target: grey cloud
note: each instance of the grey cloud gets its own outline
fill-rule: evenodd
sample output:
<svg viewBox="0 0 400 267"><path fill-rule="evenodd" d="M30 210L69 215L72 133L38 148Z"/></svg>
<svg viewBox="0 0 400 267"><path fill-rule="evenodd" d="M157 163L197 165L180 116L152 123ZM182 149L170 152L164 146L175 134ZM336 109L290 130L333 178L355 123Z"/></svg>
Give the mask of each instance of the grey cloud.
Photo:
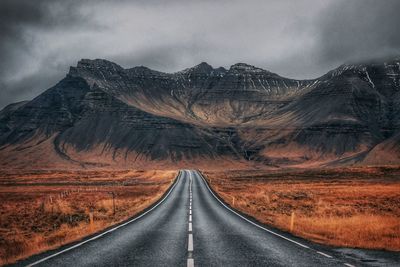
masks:
<svg viewBox="0 0 400 267"><path fill-rule="evenodd" d="M85 1L80 2L67 0L63 1L39 0L32 1L28 0L2 0L0 6L0 108L11 102L32 98L39 92L47 88L56 82L61 76L60 68L53 68L52 63L46 62L44 55L35 50L35 45L41 38L40 33L62 32L67 29L79 28L87 25L95 28L95 24L91 23L87 15L80 9ZM42 66L33 67L27 64L31 62L41 62ZM62 55L62 50L58 52Z"/></svg>
<svg viewBox="0 0 400 267"><path fill-rule="evenodd" d="M76 1L68 0L1 0L0 8L0 108L9 103L34 97L60 80L66 73L70 65L75 65L80 58L105 58L126 67L142 65L162 71L173 72L206 61L215 67L227 67L240 61L261 67L285 76L296 78L314 78L348 60L362 60L399 53L400 37L397 33L400 17L396 13L400 8L400 1L394 0L296 0L251 0L247 1L231 0L214 1L176 0L167 1L159 0L114 1L108 0L97 1L91 0Z"/></svg>
<svg viewBox="0 0 400 267"><path fill-rule="evenodd" d="M339 64L345 62L363 61L371 59L399 55L400 53L400 36L399 32L400 18L398 14L400 7L400 1L396 0L382 0L378 1L370 0L361 0L343 1L343 0L334 4L331 8L324 11L321 17L321 26L317 36L318 42L319 62L323 64Z"/></svg>

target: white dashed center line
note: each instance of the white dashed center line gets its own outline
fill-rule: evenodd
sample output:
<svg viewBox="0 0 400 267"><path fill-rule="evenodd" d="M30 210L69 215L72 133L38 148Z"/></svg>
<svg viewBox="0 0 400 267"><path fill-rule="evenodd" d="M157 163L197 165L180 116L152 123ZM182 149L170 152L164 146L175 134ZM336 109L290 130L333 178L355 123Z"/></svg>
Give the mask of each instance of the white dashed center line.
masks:
<svg viewBox="0 0 400 267"><path fill-rule="evenodd" d="M193 234L192 215L192 186L193 182L192 175L191 171L187 171L189 172L189 212L188 235L188 252L187 267L194 267L193 250Z"/></svg>
<svg viewBox="0 0 400 267"><path fill-rule="evenodd" d="M189 234L188 241L188 250L189 252L193 252L193 234Z"/></svg>

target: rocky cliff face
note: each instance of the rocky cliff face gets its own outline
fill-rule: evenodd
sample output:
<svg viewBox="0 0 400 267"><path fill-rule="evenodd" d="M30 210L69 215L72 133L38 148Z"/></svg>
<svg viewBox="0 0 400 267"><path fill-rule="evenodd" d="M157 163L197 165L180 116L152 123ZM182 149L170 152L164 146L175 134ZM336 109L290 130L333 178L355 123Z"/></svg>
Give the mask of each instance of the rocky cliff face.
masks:
<svg viewBox="0 0 400 267"><path fill-rule="evenodd" d="M10 105L0 112L0 157L6 157L12 154L16 161L21 150L28 150L34 156L35 147L49 140L56 156L68 161L84 164L101 161L110 164L123 161L127 166L139 161L159 161L176 164L183 162L195 163L214 159L259 163L271 165L323 165L363 163L373 164L378 157L381 165L383 160L380 155L385 157L392 152L399 154L400 100L400 60L351 65L344 65L315 80L299 80L289 79L259 68L242 63L235 64L228 69L214 68L206 63L175 73L164 73L141 67L127 69L106 60L83 60L71 69L65 78L56 85L31 101Z"/></svg>

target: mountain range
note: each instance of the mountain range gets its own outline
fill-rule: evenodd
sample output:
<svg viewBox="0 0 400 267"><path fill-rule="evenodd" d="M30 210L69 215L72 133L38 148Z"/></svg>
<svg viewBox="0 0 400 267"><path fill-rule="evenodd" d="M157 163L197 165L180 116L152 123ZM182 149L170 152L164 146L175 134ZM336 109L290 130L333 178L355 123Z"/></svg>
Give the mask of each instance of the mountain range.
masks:
<svg viewBox="0 0 400 267"><path fill-rule="evenodd" d="M134 167L151 165L160 166L196 166L217 167L232 166L309 167L356 165L383 165L400 164L400 57L394 59L343 65L316 79L304 80L290 79L257 67L242 63L233 64L229 69L215 68L204 62L196 66L174 73L159 72L142 66L126 69L112 62L101 59L82 59L68 73L64 79L32 100L11 104L0 111L0 165L4 168L58 168L71 166Z"/></svg>

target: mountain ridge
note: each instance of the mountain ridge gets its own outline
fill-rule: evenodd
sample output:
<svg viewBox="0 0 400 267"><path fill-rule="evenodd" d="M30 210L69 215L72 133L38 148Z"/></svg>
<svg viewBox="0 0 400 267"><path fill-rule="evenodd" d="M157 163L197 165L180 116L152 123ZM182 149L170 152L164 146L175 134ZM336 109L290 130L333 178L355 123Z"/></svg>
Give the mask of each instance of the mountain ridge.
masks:
<svg viewBox="0 0 400 267"><path fill-rule="evenodd" d="M370 164L383 161L379 155L398 153L400 120L400 61L396 58L390 61L370 64L343 65L318 78L310 80L291 79L245 63L237 63L228 68L214 68L205 62L179 72L167 73L157 71L141 66L126 69L113 62L101 59L81 59L59 83L31 101L5 108L0 113L0 158L11 154L18 162L18 152L22 144L31 142L41 135L39 145L53 136L54 140L47 150L53 150L65 160L73 162L104 162L105 166L117 164L134 165L138 162L148 163L156 161L174 165L184 162L190 165L200 161L220 159L224 161L273 166L329 166L333 164L363 164L364 159ZM36 144L30 144L33 156ZM13 166L12 162L6 160L8 166ZM392 165L398 161L390 161Z"/></svg>

